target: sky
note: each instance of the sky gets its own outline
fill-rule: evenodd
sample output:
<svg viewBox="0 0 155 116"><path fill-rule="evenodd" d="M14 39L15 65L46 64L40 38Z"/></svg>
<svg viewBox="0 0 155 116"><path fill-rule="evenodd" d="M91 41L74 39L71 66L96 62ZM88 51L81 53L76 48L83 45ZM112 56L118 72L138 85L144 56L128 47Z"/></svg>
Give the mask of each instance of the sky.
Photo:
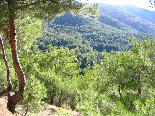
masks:
<svg viewBox="0 0 155 116"><path fill-rule="evenodd" d="M77 0L82 2L85 3L104 3L116 5L121 4L127 4L134 5L138 7L144 8L149 10L153 9L152 10L154 9L155 11L155 8L151 8L150 5L151 5L149 1L150 0Z"/></svg>

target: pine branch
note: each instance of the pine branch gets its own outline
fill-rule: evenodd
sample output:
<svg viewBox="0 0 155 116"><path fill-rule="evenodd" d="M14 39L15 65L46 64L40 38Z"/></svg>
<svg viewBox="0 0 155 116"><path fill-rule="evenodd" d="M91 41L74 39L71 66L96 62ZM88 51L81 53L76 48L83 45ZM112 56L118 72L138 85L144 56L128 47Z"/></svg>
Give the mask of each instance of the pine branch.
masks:
<svg viewBox="0 0 155 116"><path fill-rule="evenodd" d="M32 2L28 4L24 3L24 6L23 3L18 4L22 6L20 6L15 8L16 10L20 10L18 9L23 10L26 8L29 8L31 6L35 6L40 4L41 3L45 4L48 3L54 4L60 6L64 8L67 8L73 10L80 10L82 8L82 4L80 3L76 3L79 5L75 5L77 4L75 3L68 4L70 3L66 4L65 2L65 5L62 1L62 3L54 0L48 0L50 1L43 0L39 0L41 1L33 2L32 4Z"/></svg>

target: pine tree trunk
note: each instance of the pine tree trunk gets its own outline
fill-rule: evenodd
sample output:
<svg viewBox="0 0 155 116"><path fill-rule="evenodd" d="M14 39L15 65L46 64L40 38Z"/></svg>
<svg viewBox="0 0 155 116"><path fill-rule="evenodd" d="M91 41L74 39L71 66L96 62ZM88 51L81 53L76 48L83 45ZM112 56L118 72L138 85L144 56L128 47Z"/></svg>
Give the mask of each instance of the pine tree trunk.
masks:
<svg viewBox="0 0 155 116"><path fill-rule="evenodd" d="M8 95L12 90L12 85L10 77L10 70L9 65L7 61L6 54L5 56L5 51L2 38L0 34L0 43L2 50L3 54L3 58L7 69L7 76L8 86L8 90L7 88Z"/></svg>
<svg viewBox="0 0 155 116"><path fill-rule="evenodd" d="M7 61L6 54L5 56L5 51L2 38L0 34L0 43L2 50L3 54L3 58L7 69L7 77L8 85L7 92L9 97L10 95L10 94L12 91L13 86L12 85L10 77L10 70L9 65Z"/></svg>
<svg viewBox="0 0 155 116"><path fill-rule="evenodd" d="M10 41L12 56L13 63L15 71L18 77L19 87L18 93L17 91L14 95L8 95L8 101L7 106L9 110L13 113L15 113L15 107L17 103L21 100L22 100L23 96L23 92L25 88L26 85L25 76L19 61L17 51L17 42L16 38L15 23L14 16L15 18L15 8L14 10L15 1L13 0L8 0L9 14L9 19L10 35Z"/></svg>

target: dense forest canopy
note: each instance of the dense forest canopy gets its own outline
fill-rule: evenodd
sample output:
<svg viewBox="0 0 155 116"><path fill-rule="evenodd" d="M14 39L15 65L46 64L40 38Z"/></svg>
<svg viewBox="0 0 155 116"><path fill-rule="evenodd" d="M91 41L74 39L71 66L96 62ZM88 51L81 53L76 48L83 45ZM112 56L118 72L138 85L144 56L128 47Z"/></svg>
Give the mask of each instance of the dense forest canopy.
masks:
<svg viewBox="0 0 155 116"><path fill-rule="evenodd" d="M85 62L86 64L86 61L91 63L92 65L95 61L97 63L101 63L102 55L102 51L107 50L105 51L110 52L112 50L116 52L129 50L132 46L129 42L130 37L135 38L140 41L144 38L150 39L149 38L155 37L154 31L155 29L155 24L149 21L154 17L155 13L151 11L145 11L144 9L136 7L129 5L123 6L116 5L116 6L105 4L99 4L100 13L100 17L96 20L92 18L88 18L77 15L78 16L72 16L71 14L67 13L59 17L56 17L54 21L52 21L42 20L43 24L42 30L43 32L43 37L38 38L37 46L38 45L39 45L39 49L44 51L46 49L46 45L48 45L52 43L52 46L56 46L60 47L62 46L67 47L70 49L75 49L79 60L82 61L81 67L84 68L86 67ZM145 15L137 15L137 12L142 13L146 12L145 13ZM90 53L91 54L91 58L88 57L88 53ZM128 10L128 8L130 8L133 10ZM147 18L145 17L149 15L149 17ZM90 61L87 60L90 59Z"/></svg>
<svg viewBox="0 0 155 116"><path fill-rule="evenodd" d="M15 106L18 106L17 111L24 115L36 115L41 112L44 106L40 104L43 101L61 107L65 104L73 110L76 110L85 116L90 115L94 116L115 115L123 116L126 115L133 116L142 115L155 115L155 101L154 97L155 93L154 89L155 87L154 77L155 73L155 49L155 24L153 19L155 12L149 11L145 14L153 14L147 17L143 15L143 9L131 6L113 6L105 4L99 4L99 10L97 5L87 7L75 1L57 0L37 0L33 1L5 0L0 1L0 11L2 14L0 17L0 39L2 51L0 49L0 93L7 92L8 94L8 108L11 112L15 113ZM16 104L22 99L21 108ZM63 115L63 113L59 111L58 115ZM27 86L25 87L25 81Z"/></svg>
<svg viewBox="0 0 155 116"><path fill-rule="evenodd" d="M15 107L18 102L23 99L23 93L26 86L26 82L25 75L20 64L19 58L18 57L17 46L19 46L19 44L17 44L17 40L16 36L24 31L24 29L20 30L20 24L19 27L16 27L16 21L18 21L23 25L26 25L27 22L24 24L24 22L18 20L21 20L25 18L30 18L28 21L31 23L31 19L32 17L32 20L37 18L40 19L54 19L58 14L62 14L63 12L67 11L71 13L79 13L82 11L85 13L82 15L88 15L84 12L88 12L89 15L93 15L97 16L97 9L97 5L94 5L94 7L86 7L80 3L74 0L48 0L50 1L42 0L34 0L30 1L24 0L21 1L17 0L3 0L1 1L0 2L0 10L1 14L0 21L0 25L1 35L6 39L4 40L9 41L10 46L12 55L12 59L14 68L18 78L19 85L19 89L16 93L12 95L11 93L13 88L10 76L10 70L8 62L7 64L7 59L5 54L5 50L3 44L3 40L1 36L0 37L2 50L3 54L3 58L5 62L5 64L7 68L7 73L8 89L7 87L8 99L7 108L13 113L15 113ZM19 28L19 32L16 32L17 28ZM30 31L30 36L32 37ZM32 22L32 24L34 23L36 22Z"/></svg>

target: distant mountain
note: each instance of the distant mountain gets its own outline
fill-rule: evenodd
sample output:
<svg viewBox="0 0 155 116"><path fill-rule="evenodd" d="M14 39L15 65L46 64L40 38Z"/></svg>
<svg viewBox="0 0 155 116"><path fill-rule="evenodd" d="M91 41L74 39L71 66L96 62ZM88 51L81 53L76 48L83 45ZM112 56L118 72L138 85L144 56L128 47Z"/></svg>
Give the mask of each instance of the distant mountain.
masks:
<svg viewBox="0 0 155 116"><path fill-rule="evenodd" d="M98 20L99 21L110 26L115 27L118 29L120 29L126 31L138 31L136 30L135 30L131 27L116 19L110 16L105 14L101 14L101 15Z"/></svg>
<svg viewBox="0 0 155 116"><path fill-rule="evenodd" d="M120 29L120 24L123 25L125 26L123 27L129 26L134 29L139 31L142 32L155 35L155 24L152 22L155 22L155 13L153 12L144 10L144 9L129 5L125 5L119 6L105 4L101 4L99 5L101 17L99 18L99 22L100 21L111 26L114 26ZM108 18L110 20L107 20L107 16ZM116 23L115 24L115 25L112 24ZM150 15L151 14L153 15Z"/></svg>
<svg viewBox="0 0 155 116"><path fill-rule="evenodd" d="M120 5L116 7L120 8L118 9L123 8L121 9L127 12L131 13L137 16L142 18L155 24L155 11L151 11L141 8L131 5Z"/></svg>
<svg viewBox="0 0 155 116"><path fill-rule="evenodd" d="M52 43L53 46L59 46L57 47L63 46L67 47L71 49L75 49L79 52L84 53L90 52L93 50L97 50L95 51L101 52L105 50L109 52L112 50L116 51L127 50L131 47L131 46L128 41L130 37L134 37L141 41L143 35L147 38L155 37L155 23L148 21L154 18L150 16L149 17L147 21L146 16L141 15L143 16L138 15L138 12L142 12L143 10L139 8L131 6L114 6L106 4L100 4L99 6L101 15L99 19L87 18L80 16L73 16L70 14L64 14L63 16L57 17L56 17L54 21L51 22L43 21L43 37L39 39L39 44L41 49L44 49L45 46ZM131 8L134 8L131 10L127 10Z"/></svg>
<svg viewBox="0 0 155 116"><path fill-rule="evenodd" d="M106 24L97 20L90 18L86 18L79 16L73 17L73 16L69 14L65 14L65 15L56 18L55 21L46 23L45 21L43 24L43 37L42 39L46 45L52 43L53 46L63 46L71 48L69 49L76 48L80 48L89 49L89 47L93 49L95 49L100 52L104 50L104 49L110 52L111 50L118 51L122 50L126 50L130 48L130 43L129 45L128 40L132 35L132 37L136 37L138 40L142 39L142 36L146 36L147 38L151 38L151 34L144 33L134 29L129 26L124 24L125 23L119 23L119 21L115 19L105 16L105 18L109 18ZM108 21L110 21L108 26L107 23ZM81 46L85 46L85 48L83 47ZM90 51L88 50L87 50L85 51Z"/></svg>

